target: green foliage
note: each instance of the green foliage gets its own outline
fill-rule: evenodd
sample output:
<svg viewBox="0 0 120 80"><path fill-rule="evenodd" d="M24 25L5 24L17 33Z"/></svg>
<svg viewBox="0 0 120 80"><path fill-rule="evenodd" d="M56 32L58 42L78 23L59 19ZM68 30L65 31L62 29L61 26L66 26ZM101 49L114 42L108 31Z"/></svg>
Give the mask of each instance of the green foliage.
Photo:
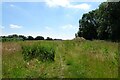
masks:
<svg viewBox="0 0 120 80"><path fill-rule="evenodd" d="M79 27L78 36L80 37L84 37L84 38L89 40L94 39L108 40L117 41L120 39L119 35L120 35L119 33L120 31L119 27L120 23L119 24L120 18L120 2L104 2L100 4L98 9L88 12L90 13L83 14L82 19L79 20Z"/></svg>
<svg viewBox="0 0 120 80"><path fill-rule="evenodd" d="M27 40L33 40L35 39L31 36L28 36Z"/></svg>
<svg viewBox="0 0 120 80"><path fill-rule="evenodd" d="M40 36L38 36L34 39L37 40L44 40L44 37Z"/></svg>
<svg viewBox="0 0 120 80"><path fill-rule="evenodd" d="M0 35L1 39L2 42L13 41L17 41L24 40L22 41L27 40L44 40L44 37L40 36L38 36L35 38L34 38L31 36L25 37L27 36L14 34L12 35L5 36L1 36Z"/></svg>
<svg viewBox="0 0 120 80"><path fill-rule="evenodd" d="M53 39L49 37L48 36L46 40L53 40Z"/></svg>
<svg viewBox="0 0 120 80"><path fill-rule="evenodd" d="M40 45L36 47L36 52L35 52L37 55L39 60L44 61L51 60L49 61L54 61L55 53L55 51L53 47L46 46L42 46Z"/></svg>
<svg viewBox="0 0 120 80"><path fill-rule="evenodd" d="M3 42L7 42L16 41L23 41L23 39L21 38L1 38L2 43Z"/></svg>
<svg viewBox="0 0 120 80"><path fill-rule="evenodd" d="M108 16L108 20L110 24L110 30L111 28L110 35L111 33L110 38L113 40L118 40L116 41L120 40L120 35L119 37L120 33L119 34L120 30L120 21L119 23L120 19L120 14L119 16L120 12L120 1L118 2L111 2L113 3L109 2L108 4L106 12L108 13L106 13Z"/></svg>
<svg viewBox="0 0 120 80"><path fill-rule="evenodd" d="M23 38L21 39L26 40L27 38L27 37L23 35L19 35L19 38Z"/></svg>
<svg viewBox="0 0 120 80"><path fill-rule="evenodd" d="M28 61L32 59L36 56L34 47L30 46L22 46L22 51L23 49L22 53L25 61Z"/></svg>
<svg viewBox="0 0 120 80"><path fill-rule="evenodd" d="M41 61L54 61L55 54L55 50L52 46L48 46L39 44L35 44L31 45L28 45L30 46L24 45L22 47L22 51L23 49L22 53L24 57L24 60L29 61L35 58L36 58Z"/></svg>
<svg viewBox="0 0 120 80"><path fill-rule="evenodd" d="M96 32L97 26L95 17L92 16L95 16L94 12L96 11L92 11L90 12L85 14L84 13L82 18L79 22L79 29L78 36L83 37L87 39L91 39L89 40L94 39L98 38L97 37L97 30Z"/></svg>

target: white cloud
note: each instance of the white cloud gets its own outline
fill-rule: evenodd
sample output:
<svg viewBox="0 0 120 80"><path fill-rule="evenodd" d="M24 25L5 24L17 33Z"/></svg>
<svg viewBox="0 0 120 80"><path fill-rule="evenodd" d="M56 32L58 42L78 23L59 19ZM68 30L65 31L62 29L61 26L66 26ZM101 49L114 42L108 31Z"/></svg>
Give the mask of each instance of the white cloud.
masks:
<svg viewBox="0 0 120 80"><path fill-rule="evenodd" d="M76 8L85 10L89 10L91 6L92 5L89 5L85 3L77 5L71 5L68 7L72 8Z"/></svg>
<svg viewBox="0 0 120 80"><path fill-rule="evenodd" d="M70 24L68 24L61 27L61 28L65 30L71 29L75 29L78 28Z"/></svg>
<svg viewBox="0 0 120 80"><path fill-rule="evenodd" d="M50 7L62 7L67 8L80 9L87 10L91 8L91 5L85 3L81 4L75 4L77 5L73 4L75 5L71 4L70 0L45 0L45 3Z"/></svg>
<svg viewBox="0 0 120 80"><path fill-rule="evenodd" d="M65 6L69 5L69 1L67 0L45 0L46 4L50 7L58 7L56 6L67 7Z"/></svg>
<svg viewBox="0 0 120 80"><path fill-rule="evenodd" d="M19 29L23 27L18 25L12 24L8 25L11 27L9 28L15 29Z"/></svg>

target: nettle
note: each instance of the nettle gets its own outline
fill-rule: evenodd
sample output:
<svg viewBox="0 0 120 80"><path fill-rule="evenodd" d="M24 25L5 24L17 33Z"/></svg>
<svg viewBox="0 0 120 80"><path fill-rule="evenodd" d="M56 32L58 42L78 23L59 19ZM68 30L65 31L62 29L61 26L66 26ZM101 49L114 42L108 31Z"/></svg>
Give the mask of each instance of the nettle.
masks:
<svg viewBox="0 0 120 80"><path fill-rule="evenodd" d="M32 45L22 45L22 51L23 57L25 61L29 61L35 58L39 60L40 61L44 62L45 61L54 61L55 54L55 50L53 46L48 45L34 44Z"/></svg>

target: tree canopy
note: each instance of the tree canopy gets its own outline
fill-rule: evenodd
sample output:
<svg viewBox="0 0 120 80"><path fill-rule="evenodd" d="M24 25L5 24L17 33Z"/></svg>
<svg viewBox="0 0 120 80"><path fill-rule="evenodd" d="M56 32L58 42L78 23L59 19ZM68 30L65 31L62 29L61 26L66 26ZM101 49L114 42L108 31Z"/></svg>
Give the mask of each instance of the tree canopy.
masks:
<svg viewBox="0 0 120 80"><path fill-rule="evenodd" d="M46 40L53 40L53 39L49 37L48 36Z"/></svg>
<svg viewBox="0 0 120 80"><path fill-rule="evenodd" d="M119 30L120 25L119 20L120 22L120 2L104 2L100 4L98 9L93 10L87 13L83 14L82 19L79 20L79 29L78 33L77 33L79 37L84 37L84 38L89 40L96 39L107 40L118 41L120 39L118 32L119 34L120 28Z"/></svg>
<svg viewBox="0 0 120 80"><path fill-rule="evenodd" d="M44 37L40 36L38 36L34 39L37 40L44 40Z"/></svg>
<svg viewBox="0 0 120 80"><path fill-rule="evenodd" d="M49 37L48 37L45 39L44 38L43 36L36 36L35 38L32 36L27 36L27 37L23 35L20 35L14 34L12 35L4 36L0 36L0 41L4 42L9 41L21 41L22 39L22 41L26 40L63 40L61 39L53 39Z"/></svg>

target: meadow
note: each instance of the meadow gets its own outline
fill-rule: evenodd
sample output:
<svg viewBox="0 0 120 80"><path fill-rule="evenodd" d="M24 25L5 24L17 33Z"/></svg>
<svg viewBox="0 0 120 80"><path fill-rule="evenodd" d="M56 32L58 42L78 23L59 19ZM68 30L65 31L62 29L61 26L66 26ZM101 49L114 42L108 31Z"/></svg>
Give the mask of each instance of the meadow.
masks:
<svg viewBox="0 0 120 80"><path fill-rule="evenodd" d="M10 42L3 42L2 45L2 77L5 78L117 78L118 76L118 44L114 42L110 42L99 40L92 40L94 41L84 40L82 41L76 40L52 41L43 40L39 41L40 40L36 41L20 41L14 42L16 41ZM52 53L51 50L54 52L54 56L53 54L50 55L53 55L52 60L47 60L45 61L41 60L41 56L38 55L41 55L37 53L35 57L34 56L28 60L27 61L25 56L24 55L25 50L24 52L26 46L29 50L29 47L31 50L35 47L31 48L30 47L34 45L39 45L39 44L43 45L45 47L46 53ZM37 46L34 50L38 51L37 50L36 48L40 48L38 47ZM39 59L40 57L40 61Z"/></svg>

